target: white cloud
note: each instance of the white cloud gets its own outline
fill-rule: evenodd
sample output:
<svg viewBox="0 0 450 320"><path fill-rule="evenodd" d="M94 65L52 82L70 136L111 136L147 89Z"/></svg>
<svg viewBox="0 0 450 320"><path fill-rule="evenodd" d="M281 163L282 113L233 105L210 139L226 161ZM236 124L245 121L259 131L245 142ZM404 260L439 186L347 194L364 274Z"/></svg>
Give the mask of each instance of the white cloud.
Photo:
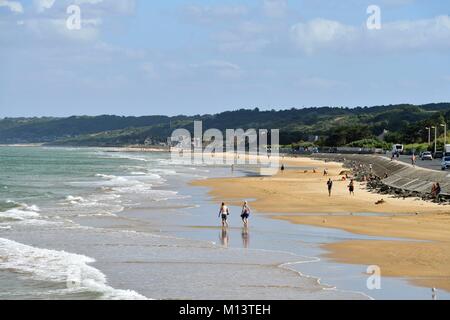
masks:
<svg viewBox="0 0 450 320"><path fill-rule="evenodd" d="M292 39L297 47L309 54L313 53L318 50L331 47L343 45L350 42L357 34L356 28L344 25L336 21L321 19L315 19L306 23L299 23L293 26L291 30Z"/></svg>
<svg viewBox="0 0 450 320"><path fill-rule="evenodd" d="M266 25L255 22L246 21L236 25L232 29L220 32L214 36L215 39L218 43L218 47L220 51L229 52L235 51L246 52L256 52L266 48L272 42L271 38L273 35L273 30Z"/></svg>
<svg viewBox="0 0 450 320"><path fill-rule="evenodd" d="M24 11L22 4L20 2L16 1L0 0L0 7L5 7L9 8L10 11L14 13L23 13Z"/></svg>
<svg viewBox="0 0 450 320"><path fill-rule="evenodd" d="M382 0L382 5L391 6L401 6L413 4L416 1L414 0Z"/></svg>
<svg viewBox="0 0 450 320"><path fill-rule="evenodd" d="M52 8L55 2L55 0L34 0L33 2L36 9L39 13L43 12L48 9Z"/></svg>
<svg viewBox="0 0 450 320"><path fill-rule="evenodd" d="M243 71L242 71L241 67L236 64L227 61L219 60L209 60L199 64L193 64L189 67L202 71L211 72L217 75L222 78L238 78L242 75Z"/></svg>
<svg viewBox="0 0 450 320"><path fill-rule="evenodd" d="M265 14L269 17L276 18L280 18L285 16L287 12L288 8L288 4L287 0L263 0L263 9Z"/></svg>
<svg viewBox="0 0 450 320"><path fill-rule="evenodd" d="M220 22L220 21L238 18L247 15L248 11L247 7L242 5L231 5L211 6L207 6L191 5L186 7L185 7L183 12L185 16L191 20L198 22L205 23Z"/></svg>
<svg viewBox="0 0 450 320"><path fill-rule="evenodd" d="M450 16L439 16L434 18L421 20L392 22L383 24L381 30L368 30L362 25L358 27L344 24L337 21L322 19L315 19L308 22L295 24L291 29L291 38L296 47L305 53L310 54L323 50L330 50L334 52L351 52L356 53L362 50L376 53L385 52L392 52L412 50L425 50L450 49Z"/></svg>

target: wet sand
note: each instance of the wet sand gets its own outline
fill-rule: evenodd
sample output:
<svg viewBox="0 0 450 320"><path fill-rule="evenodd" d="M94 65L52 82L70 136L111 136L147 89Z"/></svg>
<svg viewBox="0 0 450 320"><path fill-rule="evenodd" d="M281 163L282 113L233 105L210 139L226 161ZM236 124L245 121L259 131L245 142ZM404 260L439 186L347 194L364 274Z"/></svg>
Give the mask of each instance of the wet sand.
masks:
<svg viewBox="0 0 450 320"><path fill-rule="evenodd" d="M340 163L327 163L307 158L287 158L283 160L287 170L272 177L247 177L205 180L193 182L194 185L209 187L211 196L218 202L224 200L232 204L238 204L248 198L253 209L259 213L278 213L272 218L289 221L293 223L340 229L359 234L386 237L405 238L407 241L388 241L362 240L341 242L323 245L328 252L327 256L338 262L380 266L382 275L387 276L406 278L417 286L434 287L450 291L450 271L448 267L450 260L450 207L414 199L395 199L366 191L363 184L356 183L355 196L350 196L347 189L348 181L341 181L340 172L344 170ZM331 177L334 181L333 196L328 198L326 182ZM293 169L288 167L317 167L317 173ZM385 199L385 204L376 205L377 200ZM327 167L330 176L323 176L323 171ZM356 215L359 213L373 213L374 215Z"/></svg>

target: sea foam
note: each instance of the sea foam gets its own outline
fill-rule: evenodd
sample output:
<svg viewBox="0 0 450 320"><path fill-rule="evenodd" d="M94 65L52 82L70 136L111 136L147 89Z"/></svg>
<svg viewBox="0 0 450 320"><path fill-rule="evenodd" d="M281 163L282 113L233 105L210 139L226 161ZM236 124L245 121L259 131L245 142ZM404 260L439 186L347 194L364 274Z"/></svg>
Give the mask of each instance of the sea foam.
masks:
<svg viewBox="0 0 450 320"><path fill-rule="evenodd" d="M106 276L99 270L89 265L95 262L95 259L82 255L53 250L37 248L6 239L0 238L0 270L6 270L18 273L38 281L45 281L66 284L68 291L100 293L100 299L133 300L145 300L147 298L131 290L120 290L108 286Z"/></svg>

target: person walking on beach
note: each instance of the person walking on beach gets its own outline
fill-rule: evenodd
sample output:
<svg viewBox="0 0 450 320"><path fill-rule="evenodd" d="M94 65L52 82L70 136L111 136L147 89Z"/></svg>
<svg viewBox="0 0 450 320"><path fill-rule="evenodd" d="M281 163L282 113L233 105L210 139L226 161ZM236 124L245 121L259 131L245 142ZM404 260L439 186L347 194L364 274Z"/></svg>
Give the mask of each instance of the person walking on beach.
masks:
<svg viewBox="0 0 450 320"><path fill-rule="evenodd" d="M438 199L441 192L441 188L439 183L435 183L432 188L432 192L431 192L433 197L437 199Z"/></svg>
<svg viewBox="0 0 450 320"><path fill-rule="evenodd" d="M222 225L223 227L227 227L229 226L228 221L228 217L230 214L229 208L226 206L224 202L223 202L220 209L219 214L219 219L220 217L222 221Z"/></svg>
<svg viewBox="0 0 450 320"><path fill-rule="evenodd" d="M330 178L327 183L328 190L329 196L330 198L332 194L333 183L332 179Z"/></svg>
<svg viewBox="0 0 450 320"><path fill-rule="evenodd" d="M249 218L251 211L247 201L245 201L242 210L241 217L245 228L248 228L249 222Z"/></svg>
<svg viewBox="0 0 450 320"><path fill-rule="evenodd" d="M355 195L354 190L355 186L354 185L354 181L353 178L348 186L349 191L350 195L354 195L353 196Z"/></svg>
<svg viewBox="0 0 450 320"><path fill-rule="evenodd" d="M411 160L412 166L414 166L415 168L416 162L416 156L413 152L412 158L411 156Z"/></svg>

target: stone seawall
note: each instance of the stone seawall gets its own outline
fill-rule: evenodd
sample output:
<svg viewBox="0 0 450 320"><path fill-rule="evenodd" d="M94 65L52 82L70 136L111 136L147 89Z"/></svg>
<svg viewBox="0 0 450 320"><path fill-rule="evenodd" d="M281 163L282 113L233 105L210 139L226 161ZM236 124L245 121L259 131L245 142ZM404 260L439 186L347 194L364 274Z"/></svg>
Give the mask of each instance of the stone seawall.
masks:
<svg viewBox="0 0 450 320"><path fill-rule="evenodd" d="M353 162L360 163L366 167L372 164L373 168L373 173L380 177L384 177L386 173L389 177L382 180L383 184L397 189L425 194L430 193L433 183L440 183L443 194L450 195L450 172L446 171L438 171L417 167L397 161L392 161L388 158L383 156L371 155L325 154L318 154L313 157L323 160L335 161L348 163Z"/></svg>

